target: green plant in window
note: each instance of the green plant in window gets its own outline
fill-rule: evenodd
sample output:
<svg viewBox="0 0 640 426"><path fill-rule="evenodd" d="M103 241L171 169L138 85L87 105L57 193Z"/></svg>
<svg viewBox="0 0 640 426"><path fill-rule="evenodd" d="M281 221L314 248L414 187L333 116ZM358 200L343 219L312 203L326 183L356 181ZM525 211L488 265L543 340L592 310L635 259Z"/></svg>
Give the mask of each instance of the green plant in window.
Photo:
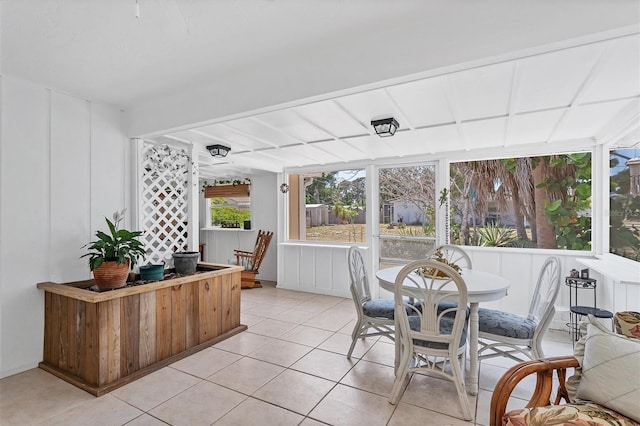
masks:
<svg viewBox="0 0 640 426"><path fill-rule="evenodd" d="M211 198L211 223L215 226L219 226L223 223L237 223L241 224L246 220L251 220L251 210L241 209L236 207L227 205L227 200L224 198Z"/></svg>
<svg viewBox="0 0 640 426"><path fill-rule="evenodd" d="M591 153L577 153L548 157L548 169L552 170L538 186L546 190L550 197L544 201L545 217L554 225L556 236L556 243L558 248L577 250L589 250L591 246L591 218L583 213L591 209Z"/></svg>
<svg viewBox="0 0 640 426"><path fill-rule="evenodd" d="M517 235L514 229L502 227L498 222L494 224L490 223L483 227L478 229L477 232L480 246L491 247L509 247L514 245L518 240Z"/></svg>

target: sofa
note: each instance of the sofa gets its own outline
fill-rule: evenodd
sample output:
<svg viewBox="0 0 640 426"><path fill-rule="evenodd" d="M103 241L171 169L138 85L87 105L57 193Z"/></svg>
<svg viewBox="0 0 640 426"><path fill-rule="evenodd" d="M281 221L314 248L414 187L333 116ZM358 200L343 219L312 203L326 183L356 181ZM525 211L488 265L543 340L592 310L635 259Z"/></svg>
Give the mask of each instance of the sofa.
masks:
<svg viewBox="0 0 640 426"><path fill-rule="evenodd" d="M587 426L608 425L624 426L640 424L640 339L612 332L590 315L583 325L583 337L576 343L573 355L532 360L518 364L507 371L498 382L492 396L490 412L490 425L522 426L527 425L583 425ZM508 400L514 389L521 380L532 374L536 376L536 384L533 394L525 408L506 410ZM554 376L558 388L552 405L550 400L554 387ZM567 379L567 372L571 368L575 373ZM640 322L640 313L636 319Z"/></svg>

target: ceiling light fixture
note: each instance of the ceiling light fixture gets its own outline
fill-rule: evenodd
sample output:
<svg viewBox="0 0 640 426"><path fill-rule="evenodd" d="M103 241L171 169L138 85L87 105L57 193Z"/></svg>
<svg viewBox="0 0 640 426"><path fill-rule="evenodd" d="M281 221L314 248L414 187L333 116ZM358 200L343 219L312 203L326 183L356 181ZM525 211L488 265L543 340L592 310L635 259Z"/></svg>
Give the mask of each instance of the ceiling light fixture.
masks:
<svg viewBox="0 0 640 426"><path fill-rule="evenodd" d="M226 157L227 155L231 150L231 148L227 146L220 144L213 144L215 145L210 145L206 147L206 148L213 157Z"/></svg>
<svg viewBox="0 0 640 426"><path fill-rule="evenodd" d="M136 0L135 7L135 17L139 19L140 17L140 7L138 3L138 0Z"/></svg>
<svg viewBox="0 0 640 426"><path fill-rule="evenodd" d="M394 135L400 124L392 117L388 118L377 120L370 121L372 126L373 126L375 131L378 136L383 137L389 137Z"/></svg>

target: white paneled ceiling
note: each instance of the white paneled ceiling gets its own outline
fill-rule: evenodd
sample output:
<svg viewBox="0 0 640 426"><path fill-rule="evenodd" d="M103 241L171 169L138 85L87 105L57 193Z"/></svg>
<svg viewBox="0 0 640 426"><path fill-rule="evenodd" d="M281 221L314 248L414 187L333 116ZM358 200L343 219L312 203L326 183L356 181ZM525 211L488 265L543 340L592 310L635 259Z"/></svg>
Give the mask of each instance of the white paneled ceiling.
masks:
<svg viewBox="0 0 640 426"><path fill-rule="evenodd" d="M598 138L620 130L615 128L617 120L629 128L635 125L627 120L620 120L621 113L636 118L640 109L640 37L636 34L460 71L278 110L181 131L154 138L158 142L176 140L192 143L198 148L202 178L238 176L266 171L277 172L303 167L334 165L341 167L347 162L362 162L459 151L549 143L552 149L562 149L562 142L588 139L599 144ZM400 122L400 128L393 138L379 138L373 132L369 121L392 116ZM231 153L224 159L212 158L204 149L205 145L221 142L231 147ZM627 139L636 133L629 130L621 132Z"/></svg>

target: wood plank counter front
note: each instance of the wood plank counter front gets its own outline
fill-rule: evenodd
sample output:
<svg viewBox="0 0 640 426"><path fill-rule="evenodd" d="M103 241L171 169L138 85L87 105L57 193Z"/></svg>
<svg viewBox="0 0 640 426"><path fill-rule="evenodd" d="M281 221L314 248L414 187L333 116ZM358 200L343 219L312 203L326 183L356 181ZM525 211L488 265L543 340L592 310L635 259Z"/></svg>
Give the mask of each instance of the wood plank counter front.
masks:
<svg viewBox="0 0 640 426"><path fill-rule="evenodd" d="M45 320L43 361L38 365L43 369L95 395L99 396L247 329L240 321L241 266L235 266L200 263L197 274L103 292L95 292L87 289L94 285L93 280L59 284L48 282L36 284L45 292Z"/></svg>

